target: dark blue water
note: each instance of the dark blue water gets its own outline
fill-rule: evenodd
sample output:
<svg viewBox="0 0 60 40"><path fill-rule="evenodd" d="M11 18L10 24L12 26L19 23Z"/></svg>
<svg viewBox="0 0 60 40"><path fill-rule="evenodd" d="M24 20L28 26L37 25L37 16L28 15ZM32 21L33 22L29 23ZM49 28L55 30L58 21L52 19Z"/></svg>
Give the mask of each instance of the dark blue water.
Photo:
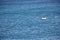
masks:
<svg viewBox="0 0 60 40"><path fill-rule="evenodd" d="M0 0L0 39L3 40L60 40L60 1L58 0Z"/></svg>

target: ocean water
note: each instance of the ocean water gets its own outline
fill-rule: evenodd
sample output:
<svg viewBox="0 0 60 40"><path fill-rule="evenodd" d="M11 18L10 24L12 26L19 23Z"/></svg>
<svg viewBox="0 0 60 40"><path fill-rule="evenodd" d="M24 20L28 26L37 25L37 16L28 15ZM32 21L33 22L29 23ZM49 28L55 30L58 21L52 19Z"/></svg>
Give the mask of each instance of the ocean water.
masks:
<svg viewBox="0 0 60 40"><path fill-rule="evenodd" d="M60 40L60 1L58 0L0 0L0 39L3 40Z"/></svg>

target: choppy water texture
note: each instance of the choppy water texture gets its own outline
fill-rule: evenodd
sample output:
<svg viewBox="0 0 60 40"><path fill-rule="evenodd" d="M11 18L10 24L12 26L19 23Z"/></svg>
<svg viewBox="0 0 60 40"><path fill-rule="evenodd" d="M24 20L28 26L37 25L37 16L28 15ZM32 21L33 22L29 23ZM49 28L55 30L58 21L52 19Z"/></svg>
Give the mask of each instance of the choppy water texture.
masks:
<svg viewBox="0 0 60 40"><path fill-rule="evenodd" d="M60 1L58 0L0 0L0 39L3 40L60 40Z"/></svg>

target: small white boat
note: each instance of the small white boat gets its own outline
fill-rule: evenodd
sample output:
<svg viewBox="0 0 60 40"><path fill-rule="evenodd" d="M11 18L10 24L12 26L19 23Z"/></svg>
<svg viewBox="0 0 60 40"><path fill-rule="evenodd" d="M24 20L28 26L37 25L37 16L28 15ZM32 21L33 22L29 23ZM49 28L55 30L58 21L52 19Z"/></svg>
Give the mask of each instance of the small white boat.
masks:
<svg viewBox="0 0 60 40"><path fill-rule="evenodd" d="M46 19L46 17L42 17L42 19Z"/></svg>

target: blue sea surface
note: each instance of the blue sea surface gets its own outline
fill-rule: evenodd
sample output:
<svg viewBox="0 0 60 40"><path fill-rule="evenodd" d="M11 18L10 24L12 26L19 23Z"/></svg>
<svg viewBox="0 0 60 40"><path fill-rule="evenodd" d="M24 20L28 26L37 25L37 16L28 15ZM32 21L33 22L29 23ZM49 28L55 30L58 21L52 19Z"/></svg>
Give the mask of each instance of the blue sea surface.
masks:
<svg viewBox="0 0 60 40"><path fill-rule="evenodd" d="M60 40L60 0L0 0L0 39L3 40Z"/></svg>

